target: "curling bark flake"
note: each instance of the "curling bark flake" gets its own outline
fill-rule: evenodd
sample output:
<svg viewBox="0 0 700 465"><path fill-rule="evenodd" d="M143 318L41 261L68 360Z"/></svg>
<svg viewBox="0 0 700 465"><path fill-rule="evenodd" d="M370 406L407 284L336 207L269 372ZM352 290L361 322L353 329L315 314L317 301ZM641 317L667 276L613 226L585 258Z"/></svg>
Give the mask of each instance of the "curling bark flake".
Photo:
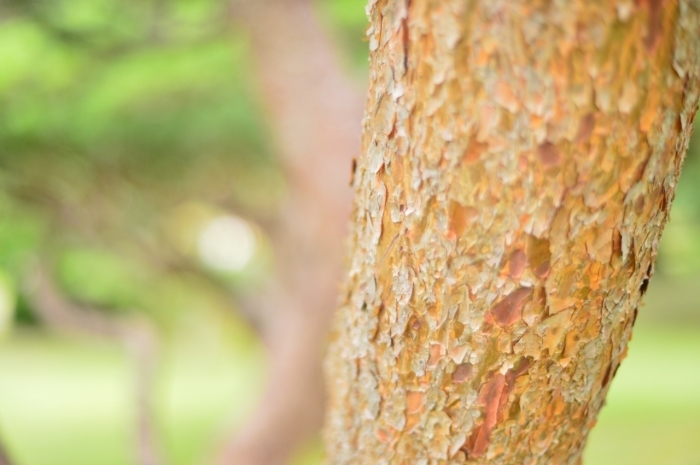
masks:
<svg viewBox="0 0 700 465"><path fill-rule="evenodd" d="M445 0L370 0L370 88L363 128L363 154L357 166L349 271L326 365L331 404L325 430L330 464L579 464L588 433L595 423L610 383L625 353L640 302L652 273L659 239L669 211L700 95L700 0L577 1Z"/></svg>

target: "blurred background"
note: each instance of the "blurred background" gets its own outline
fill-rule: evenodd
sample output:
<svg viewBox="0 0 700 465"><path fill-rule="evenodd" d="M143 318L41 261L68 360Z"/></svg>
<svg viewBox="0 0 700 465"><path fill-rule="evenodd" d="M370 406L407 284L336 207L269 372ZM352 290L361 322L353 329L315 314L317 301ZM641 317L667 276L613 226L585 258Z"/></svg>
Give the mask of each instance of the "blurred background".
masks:
<svg viewBox="0 0 700 465"><path fill-rule="evenodd" d="M255 65L254 33L239 23L240 8L222 0L0 0L0 437L15 465L111 465L152 464L195 465L211 463L223 438L244 428L269 378L264 338L266 317L244 304L255 291L264 291L276 259L270 229L293 186L275 143L274 129ZM629 357L619 371L585 456L589 465L698 465L700 461L700 138L694 138L662 244L655 275L638 321ZM339 53L341 70L362 88L367 65L365 0L318 0L314 5L315 16ZM321 464L321 440L314 436L295 447L293 465Z"/></svg>

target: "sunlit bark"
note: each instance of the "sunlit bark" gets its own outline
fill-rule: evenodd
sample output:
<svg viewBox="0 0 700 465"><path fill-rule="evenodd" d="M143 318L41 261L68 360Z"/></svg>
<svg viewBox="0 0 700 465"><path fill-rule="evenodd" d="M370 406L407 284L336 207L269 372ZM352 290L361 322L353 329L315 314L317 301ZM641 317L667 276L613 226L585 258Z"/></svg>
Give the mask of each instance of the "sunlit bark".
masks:
<svg viewBox="0 0 700 465"><path fill-rule="evenodd" d="M700 1L586 1L370 0L371 83L364 124L363 151L356 174L350 266L327 366L330 403L326 435L330 464L577 464L611 381L625 353L640 302L653 272L658 242L667 218L698 103L700 66Z"/></svg>

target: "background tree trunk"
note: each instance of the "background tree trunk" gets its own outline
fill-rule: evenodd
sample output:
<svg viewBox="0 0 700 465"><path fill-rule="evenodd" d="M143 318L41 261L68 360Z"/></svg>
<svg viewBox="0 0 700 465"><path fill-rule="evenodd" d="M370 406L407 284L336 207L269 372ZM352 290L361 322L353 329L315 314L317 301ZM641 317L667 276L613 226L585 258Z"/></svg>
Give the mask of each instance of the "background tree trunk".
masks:
<svg viewBox="0 0 700 465"><path fill-rule="evenodd" d="M337 299L337 290L342 274L343 239L346 235L352 199L349 184L352 159L359 151L363 93L345 74L338 62L332 41L317 19L312 2L308 0L233 0L233 17L241 21L249 35L262 99L268 114L278 155L287 175L289 188L287 199L274 223L268 228L275 251L275 271L263 293L249 302L262 321L262 335L268 350L269 365L267 386L257 408L243 430L228 441L219 459L222 464L254 465L287 463L295 449L319 430L322 424L325 395L321 368L326 339Z"/></svg>
<svg viewBox="0 0 700 465"><path fill-rule="evenodd" d="M652 275L658 242L667 217L698 103L700 79L700 1L545 1L371 0L370 7L371 84L364 123L363 152L356 174L350 269L327 363L330 403L326 434L331 463L369 463L577 464L615 373L625 353L640 302Z"/></svg>
<svg viewBox="0 0 700 465"><path fill-rule="evenodd" d="M12 465L12 463L9 458L9 454L5 451L3 444L0 444L0 465Z"/></svg>

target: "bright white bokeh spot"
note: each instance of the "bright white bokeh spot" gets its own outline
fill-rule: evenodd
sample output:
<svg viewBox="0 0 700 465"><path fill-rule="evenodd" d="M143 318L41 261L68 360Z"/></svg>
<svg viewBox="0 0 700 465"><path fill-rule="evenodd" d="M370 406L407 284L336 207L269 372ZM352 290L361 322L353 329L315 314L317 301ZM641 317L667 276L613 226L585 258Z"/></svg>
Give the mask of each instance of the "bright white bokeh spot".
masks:
<svg viewBox="0 0 700 465"><path fill-rule="evenodd" d="M198 250L200 257L204 263L212 268L223 271L234 272L240 271L252 260L256 247L256 238L254 230L246 221L231 215L217 216L206 224L199 235L198 242Z"/></svg>

